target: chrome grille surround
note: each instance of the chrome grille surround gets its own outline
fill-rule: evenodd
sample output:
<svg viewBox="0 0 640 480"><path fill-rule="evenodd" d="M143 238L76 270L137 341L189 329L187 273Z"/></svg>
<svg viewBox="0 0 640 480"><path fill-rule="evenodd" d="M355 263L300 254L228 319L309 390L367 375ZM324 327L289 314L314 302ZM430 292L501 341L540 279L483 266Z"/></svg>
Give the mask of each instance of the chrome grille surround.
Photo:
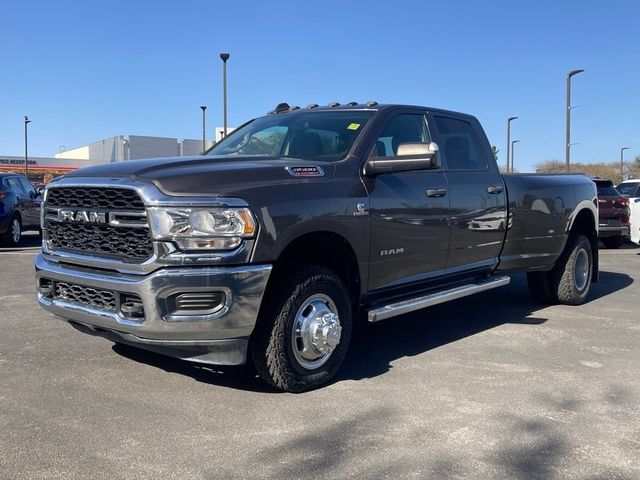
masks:
<svg viewBox="0 0 640 480"><path fill-rule="evenodd" d="M118 260L132 262L143 262L153 256L154 250L143 201L134 190L122 188L104 187L79 187L53 186L48 190L43 209L45 228L45 238L48 248L53 251L58 250L108 257ZM68 221L68 217L80 216L84 215L85 221Z"/></svg>

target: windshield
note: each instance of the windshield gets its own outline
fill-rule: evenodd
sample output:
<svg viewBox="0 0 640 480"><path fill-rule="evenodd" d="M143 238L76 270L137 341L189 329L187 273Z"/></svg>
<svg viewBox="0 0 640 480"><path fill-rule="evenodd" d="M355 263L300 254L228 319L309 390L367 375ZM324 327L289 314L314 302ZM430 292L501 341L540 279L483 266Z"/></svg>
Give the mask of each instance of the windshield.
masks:
<svg viewBox="0 0 640 480"><path fill-rule="evenodd" d="M252 121L235 131L208 151L206 155L236 156L293 157L297 158L322 161L336 161L344 158L374 112L370 111L343 111L311 111L277 114L259 118Z"/></svg>

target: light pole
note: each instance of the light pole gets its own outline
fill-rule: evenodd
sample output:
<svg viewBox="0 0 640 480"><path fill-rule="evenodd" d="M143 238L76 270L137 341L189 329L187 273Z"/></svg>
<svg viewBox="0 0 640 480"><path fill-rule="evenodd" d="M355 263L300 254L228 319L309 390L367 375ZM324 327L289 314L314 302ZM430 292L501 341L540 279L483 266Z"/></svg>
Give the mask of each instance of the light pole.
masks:
<svg viewBox="0 0 640 480"><path fill-rule="evenodd" d="M514 162L515 158L514 151L514 146L515 144L520 142L520 140L513 140L511 143L511 173L514 173Z"/></svg>
<svg viewBox="0 0 640 480"><path fill-rule="evenodd" d="M28 124L32 122L29 119L25 114L24 119L24 130L25 152L25 177L28 178Z"/></svg>
<svg viewBox="0 0 640 480"><path fill-rule="evenodd" d="M623 173L624 163L623 158L624 160L624 151L630 149L630 147L622 147L620 150L620 166L621 180L624 180Z"/></svg>
<svg viewBox="0 0 640 480"><path fill-rule="evenodd" d="M568 173L570 170L570 133L571 111L571 78L576 75L585 71L583 69L571 70L567 75L566 86L567 93L566 94L566 138L565 151L566 169Z"/></svg>
<svg viewBox="0 0 640 480"><path fill-rule="evenodd" d="M207 107L205 105L201 105L200 107L202 111L202 151L204 152L206 149L206 138L205 117L205 112Z"/></svg>
<svg viewBox="0 0 640 480"><path fill-rule="evenodd" d="M220 57L223 62L223 109L224 113L223 134L225 138L227 135L227 61L231 55L228 53L220 53Z"/></svg>
<svg viewBox="0 0 640 480"><path fill-rule="evenodd" d="M507 154L507 173L509 173L510 169L510 153L509 155L510 147L510 135L511 121L512 121L519 118L514 116L515 117L509 117L507 121L507 150L506 148Z"/></svg>

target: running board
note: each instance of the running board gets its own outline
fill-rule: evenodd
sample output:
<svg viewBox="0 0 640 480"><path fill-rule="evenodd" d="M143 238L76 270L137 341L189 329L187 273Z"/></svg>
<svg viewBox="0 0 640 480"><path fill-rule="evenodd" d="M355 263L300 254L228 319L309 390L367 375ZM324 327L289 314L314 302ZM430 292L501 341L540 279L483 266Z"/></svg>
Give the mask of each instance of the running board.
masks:
<svg viewBox="0 0 640 480"><path fill-rule="evenodd" d="M450 301L510 284L510 277L505 276L491 278L480 282L465 285L423 296L391 304L368 311L368 322L375 322L421 309Z"/></svg>

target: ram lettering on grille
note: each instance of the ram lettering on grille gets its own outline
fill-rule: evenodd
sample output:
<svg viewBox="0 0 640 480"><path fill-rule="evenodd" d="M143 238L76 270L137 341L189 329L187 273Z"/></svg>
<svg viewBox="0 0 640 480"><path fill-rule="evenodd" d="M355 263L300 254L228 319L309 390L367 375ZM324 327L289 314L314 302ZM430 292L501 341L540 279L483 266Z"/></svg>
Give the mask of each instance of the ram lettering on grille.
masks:
<svg viewBox="0 0 640 480"><path fill-rule="evenodd" d="M61 250L74 253L109 257L117 260L141 262L153 256L153 244L144 214L145 210L143 201L134 190L118 188L78 187L58 187L50 189L47 193L45 208L46 227L46 239L48 246L52 251ZM125 225L114 225L110 220L112 212L116 212L121 217L129 212L138 219L138 226Z"/></svg>

